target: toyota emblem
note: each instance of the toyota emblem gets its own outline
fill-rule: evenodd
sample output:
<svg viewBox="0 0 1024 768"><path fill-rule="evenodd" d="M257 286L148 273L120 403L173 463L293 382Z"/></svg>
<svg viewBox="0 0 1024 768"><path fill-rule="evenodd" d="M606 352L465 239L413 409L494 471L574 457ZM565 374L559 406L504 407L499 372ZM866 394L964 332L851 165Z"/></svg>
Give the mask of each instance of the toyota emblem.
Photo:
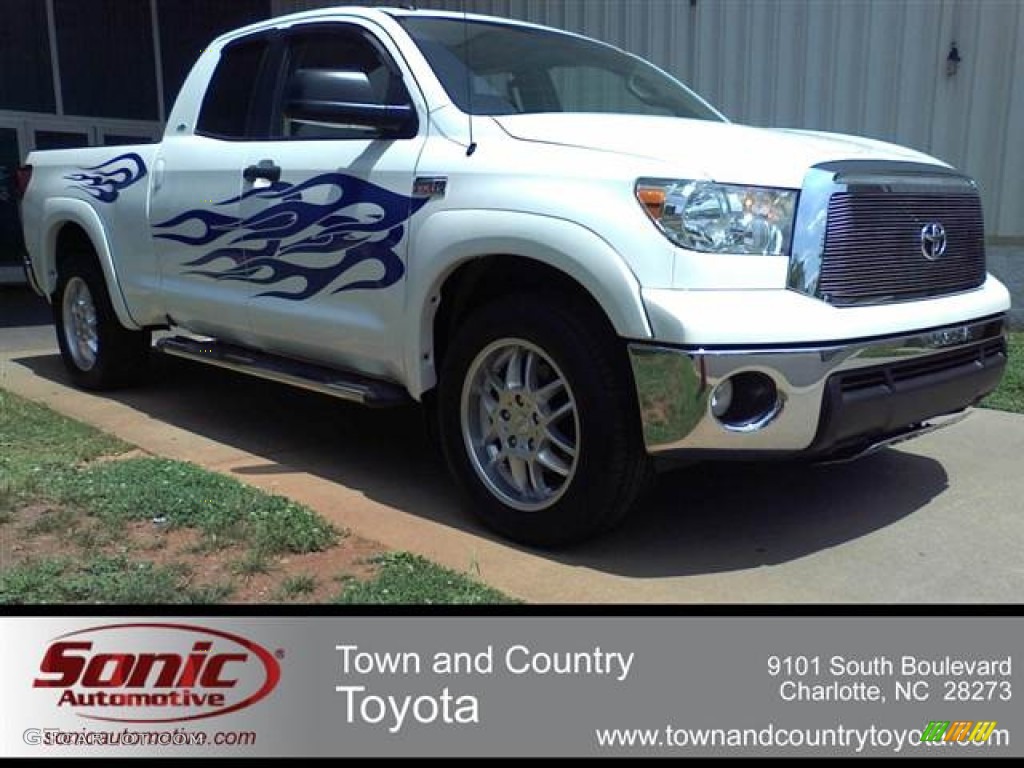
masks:
<svg viewBox="0 0 1024 768"><path fill-rule="evenodd" d="M947 237L945 229L941 223L936 222L932 222L925 225L921 230L920 236L921 244L921 251L924 257L931 261L935 261L941 258L945 254L947 247Z"/></svg>

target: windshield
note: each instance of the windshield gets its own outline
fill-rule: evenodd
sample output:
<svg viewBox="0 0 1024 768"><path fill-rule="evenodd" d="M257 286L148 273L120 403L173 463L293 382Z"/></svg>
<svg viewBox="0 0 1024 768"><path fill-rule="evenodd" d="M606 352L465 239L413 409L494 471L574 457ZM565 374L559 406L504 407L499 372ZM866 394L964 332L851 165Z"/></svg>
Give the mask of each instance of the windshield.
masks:
<svg viewBox="0 0 1024 768"><path fill-rule="evenodd" d="M406 17L399 19L434 70L452 101L464 112L480 115L501 115L558 112L587 112L671 116L719 121L723 119L682 84L640 58L592 40L548 30L479 21L437 17Z"/></svg>

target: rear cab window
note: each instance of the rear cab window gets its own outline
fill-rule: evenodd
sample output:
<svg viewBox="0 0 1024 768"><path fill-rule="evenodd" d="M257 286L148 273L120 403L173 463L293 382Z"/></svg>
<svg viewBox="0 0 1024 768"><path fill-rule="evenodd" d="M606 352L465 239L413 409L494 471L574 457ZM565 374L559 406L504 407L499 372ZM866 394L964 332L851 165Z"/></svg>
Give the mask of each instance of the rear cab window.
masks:
<svg viewBox="0 0 1024 768"><path fill-rule="evenodd" d="M200 110L196 133L207 137L230 140L254 139L256 115L258 87L264 78L270 51L270 40L264 36L246 38L230 44L222 49L219 62L205 93Z"/></svg>

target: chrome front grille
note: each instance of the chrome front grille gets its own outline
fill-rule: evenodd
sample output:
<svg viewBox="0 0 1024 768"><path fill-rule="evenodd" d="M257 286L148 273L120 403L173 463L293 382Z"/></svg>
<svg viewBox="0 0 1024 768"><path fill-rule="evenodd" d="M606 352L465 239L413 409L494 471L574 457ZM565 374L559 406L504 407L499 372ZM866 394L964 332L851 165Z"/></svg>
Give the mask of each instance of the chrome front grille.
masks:
<svg viewBox="0 0 1024 768"><path fill-rule="evenodd" d="M986 280L983 216L975 182L951 168L908 162L854 160L820 164L808 170L801 190L786 286L794 290L838 306L882 304L949 295L977 288Z"/></svg>
<svg viewBox="0 0 1024 768"><path fill-rule="evenodd" d="M939 296L969 290L980 286L985 280L984 230L980 202L977 194L967 193L938 195L873 191L869 192L838 192L832 195L828 205L828 217L818 290L820 297L834 305L876 304ZM945 230L946 244L944 253L939 258L926 258L922 243L922 229L930 223L940 223Z"/></svg>

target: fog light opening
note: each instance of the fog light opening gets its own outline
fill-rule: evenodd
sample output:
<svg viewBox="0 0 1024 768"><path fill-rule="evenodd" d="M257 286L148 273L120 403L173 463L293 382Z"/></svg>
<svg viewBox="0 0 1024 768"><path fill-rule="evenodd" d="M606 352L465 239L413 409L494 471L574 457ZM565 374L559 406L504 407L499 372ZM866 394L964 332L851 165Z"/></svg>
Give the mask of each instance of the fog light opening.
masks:
<svg viewBox="0 0 1024 768"><path fill-rule="evenodd" d="M732 404L733 396L733 385L731 379L725 379L713 390L710 403L711 411L715 418L720 419L728 411Z"/></svg>
<svg viewBox="0 0 1024 768"><path fill-rule="evenodd" d="M783 400L773 379L767 375L759 372L744 372L721 381L712 393L711 404L712 415L729 431L749 432L756 431L765 427L781 412Z"/></svg>

